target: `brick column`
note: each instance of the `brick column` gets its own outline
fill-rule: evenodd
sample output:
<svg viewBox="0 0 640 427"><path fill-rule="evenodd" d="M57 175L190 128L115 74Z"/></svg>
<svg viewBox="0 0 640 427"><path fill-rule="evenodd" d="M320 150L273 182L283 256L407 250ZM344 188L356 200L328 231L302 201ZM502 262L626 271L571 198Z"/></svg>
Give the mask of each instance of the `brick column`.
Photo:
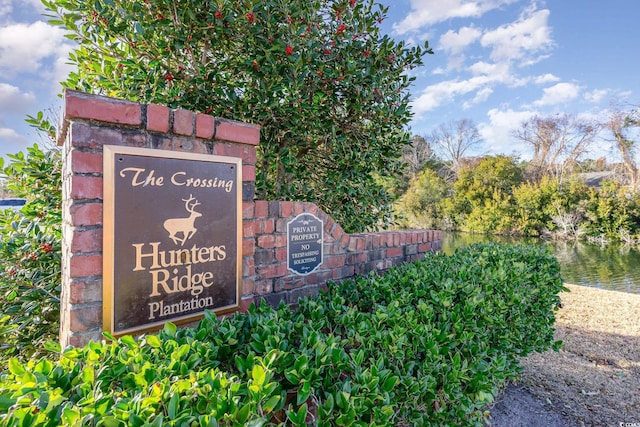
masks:
<svg viewBox="0 0 640 427"><path fill-rule="evenodd" d="M164 106L142 104L72 91L65 91L64 117L57 142L63 146L63 243L60 340L62 345L82 346L89 341L102 339L102 285L103 145L115 145L237 157L243 160L243 200L248 202L254 199L256 150L260 133L260 127L222 119L185 110L172 110Z"/></svg>

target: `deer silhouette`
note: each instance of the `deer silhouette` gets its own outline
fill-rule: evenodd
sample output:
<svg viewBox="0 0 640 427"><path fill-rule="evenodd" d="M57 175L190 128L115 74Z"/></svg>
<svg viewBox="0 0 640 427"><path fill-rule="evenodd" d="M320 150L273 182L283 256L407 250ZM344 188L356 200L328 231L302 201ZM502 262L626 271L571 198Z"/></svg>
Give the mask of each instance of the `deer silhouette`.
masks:
<svg viewBox="0 0 640 427"><path fill-rule="evenodd" d="M163 225L166 231L169 232L169 237L173 240L174 244L178 244L179 241L181 246L183 246L185 242L193 236L197 230L194 225L195 218L203 216L202 214L194 210L196 206L200 204L191 194L189 199L182 199L185 203L185 208L190 214L188 217L172 218L166 220ZM182 233L182 238L176 236L178 233Z"/></svg>

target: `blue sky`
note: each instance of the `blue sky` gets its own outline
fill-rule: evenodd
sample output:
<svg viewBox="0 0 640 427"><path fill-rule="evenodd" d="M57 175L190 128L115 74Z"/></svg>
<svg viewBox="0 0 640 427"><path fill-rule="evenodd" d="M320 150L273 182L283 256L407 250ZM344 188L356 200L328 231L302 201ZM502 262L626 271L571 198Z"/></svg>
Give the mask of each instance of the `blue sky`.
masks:
<svg viewBox="0 0 640 427"><path fill-rule="evenodd" d="M451 120L473 119L485 141L475 154L520 154L527 158L527 148L518 144L510 134L521 122L534 115L546 116L569 113L588 119L605 119L612 102L628 107L640 104L640 2L631 0L570 0L550 1L514 0L381 0L390 10L382 28L395 37L416 43L428 40L436 53L425 58L425 66L415 71L417 79L412 89L414 119L410 127L414 134L428 135L436 126ZM41 139L24 121L26 115L49 109L58 112L60 84L70 69L65 63L72 46L62 30L46 25L40 0L0 0L0 156L19 151ZM593 156L605 155L616 157L604 139L594 150Z"/></svg>

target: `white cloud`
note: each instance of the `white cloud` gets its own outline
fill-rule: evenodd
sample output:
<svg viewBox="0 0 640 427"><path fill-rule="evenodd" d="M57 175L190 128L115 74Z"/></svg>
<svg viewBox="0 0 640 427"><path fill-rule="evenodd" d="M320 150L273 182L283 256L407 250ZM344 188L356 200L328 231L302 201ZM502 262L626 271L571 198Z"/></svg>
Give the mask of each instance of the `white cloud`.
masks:
<svg viewBox="0 0 640 427"><path fill-rule="evenodd" d="M42 14L46 9L40 0L0 0L0 25L4 26L16 22L23 20L27 20L30 21L40 19Z"/></svg>
<svg viewBox="0 0 640 427"><path fill-rule="evenodd" d="M490 87L487 87L480 89L472 100L464 102L463 105L463 109L467 109L475 105L483 102L486 101L493 92L493 89L489 88Z"/></svg>
<svg viewBox="0 0 640 427"><path fill-rule="evenodd" d="M439 41L442 48L447 51L453 54L457 54L463 51L467 47L479 39L482 33L480 30L473 27L463 27L457 32L450 30L441 36Z"/></svg>
<svg viewBox="0 0 640 427"><path fill-rule="evenodd" d="M399 23L395 23L393 27L395 32L400 35L414 31L424 26L432 25L441 22L454 18L477 18L489 11L514 2L519 0L449 0L445 1L439 0L411 0L411 10L407 16Z"/></svg>
<svg viewBox="0 0 640 427"><path fill-rule="evenodd" d="M23 144L27 143L27 139L23 136L17 133L14 129L8 128L0 128L0 144L3 148L3 150L6 150L10 147L6 147L4 143L15 144ZM12 149L8 150L11 151Z"/></svg>
<svg viewBox="0 0 640 427"><path fill-rule="evenodd" d="M514 111L510 109L505 110L497 109L491 109L487 114L489 122L480 123L478 127L481 135L488 147L490 153L495 154L503 153L510 154L514 153L523 154L525 158L531 149L527 146L514 138L513 132L520 127L523 122L538 114L534 111Z"/></svg>
<svg viewBox="0 0 640 427"><path fill-rule="evenodd" d="M21 113L36 105L36 98L34 94L22 92L18 87L5 83L0 83L0 113L8 113L12 114L17 113Z"/></svg>
<svg viewBox="0 0 640 427"><path fill-rule="evenodd" d="M469 69L470 72L475 75L494 75L499 72L504 72L505 65L508 69L508 64L502 63L504 64L488 63L483 61L479 61L470 66Z"/></svg>
<svg viewBox="0 0 640 427"><path fill-rule="evenodd" d="M534 82L537 84L543 84L552 83L556 82L560 80L560 78L550 73L548 73L543 75L535 77Z"/></svg>
<svg viewBox="0 0 640 427"><path fill-rule="evenodd" d="M42 76L43 71L56 74L55 70L46 69L49 60L59 69L59 60L65 60L72 46L64 36L64 30L49 25L42 21L38 21L29 24L21 23L10 25L0 28L0 70L5 76L13 76L19 74L28 74Z"/></svg>
<svg viewBox="0 0 640 427"><path fill-rule="evenodd" d="M5 17L9 16L13 10L12 0L0 0L0 19L5 20Z"/></svg>
<svg viewBox="0 0 640 427"><path fill-rule="evenodd" d="M560 104L575 99L580 94L580 87L571 83L558 83L558 84L544 89L542 98L534 102L534 105L539 106L546 106Z"/></svg>
<svg viewBox="0 0 640 427"><path fill-rule="evenodd" d="M609 94L609 91L605 89L595 89L593 90L585 93L583 97L587 102L596 103L600 103L604 98L606 96Z"/></svg>
<svg viewBox="0 0 640 427"><path fill-rule="evenodd" d="M484 76L475 76L466 80L453 80L445 81L429 86L423 90L422 94L412 101L412 109L416 116L434 109L446 102L452 101L455 97L475 92L486 87L491 83L495 81L496 76Z"/></svg>
<svg viewBox="0 0 640 427"><path fill-rule="evenodd" d="M495 61L503 61L507 60L511 61L518 60L524 61L528 64L535 62L530 55L549 50L553 44L551 37L551 31L548 24L549 10L545 9L544 10L534 11L528 10L515 22L501 26L494 30L488 31L482 36L481 41L482 46L490 48L491 50L490 58Z"/></svg>

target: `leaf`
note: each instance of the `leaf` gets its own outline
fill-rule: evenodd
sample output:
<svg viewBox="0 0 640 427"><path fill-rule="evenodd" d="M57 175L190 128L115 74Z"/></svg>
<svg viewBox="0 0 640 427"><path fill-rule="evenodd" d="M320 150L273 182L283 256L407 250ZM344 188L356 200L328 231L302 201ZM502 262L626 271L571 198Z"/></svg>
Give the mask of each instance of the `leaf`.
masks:
<svg viewBox="0 0 640 427"><path fill-rule="evenodd" d="M264 369L259 365L254 365L252 371L252 377L254 384L255 384L261 388L262 388L266 378L266 374Z"/></svg>
<svg viewBox="0 0 640 427"><path fill-rule="evenodd" d="M300 387L298 388L297 395L297 405L300 405L308 400L310 393L310 384L308 381L304 381Z"/></svg>
<svg viewBox="0 0 640 427"><path fill-rule="evenodd" d="M251 409L251 403L246 403L238 412L236 418L239 423L243 424L247 423L246 422L249 417Z"/></svg>
<svg viewBox="0 0 640 427"><path fill-rule="evenodd" d="M178 393L174 393L171 397L167 407L167 414L169 418L169 419L175 420L178 413L180 399L180 395Z"/></svg>
<svg viewBox="0 0 640 427"><path fill-rule="evenodd" d="M145 339L146 343L153 348L160 348L161 346L161 342L157 336L155 335L149 335L145 337Z"/></svg>
<svg viewBox="0 0 640 427"><path fill-rule="evenodd" d="M168 336L172 338L175 338L177 334L177 326L170 322L166 322L164 328L163 327L163 332Z"/></svg>
<svg viewBox="0 0 640 427"><path fill-rule="evenodd" d="M400 381L398 377L392 375L387 378L384 382L382 386L383 390L387 392L390 392Z"/></svg>
<svg viewBox="0 0 640 427"><path fill-rule="evenodd" d="M280 396L272 396L271 398L267 400L264 404L261 405L264 412L268 413L273 411L276 407L280 401Z"/></svg>
<svg viewBox="0 0 640 427"><path fill-rule="evenodd" d="M26 371L20 363L16 358L10 358L8 362L8 367L10 372L16 376L20 376L24 375Z"/></svg>

